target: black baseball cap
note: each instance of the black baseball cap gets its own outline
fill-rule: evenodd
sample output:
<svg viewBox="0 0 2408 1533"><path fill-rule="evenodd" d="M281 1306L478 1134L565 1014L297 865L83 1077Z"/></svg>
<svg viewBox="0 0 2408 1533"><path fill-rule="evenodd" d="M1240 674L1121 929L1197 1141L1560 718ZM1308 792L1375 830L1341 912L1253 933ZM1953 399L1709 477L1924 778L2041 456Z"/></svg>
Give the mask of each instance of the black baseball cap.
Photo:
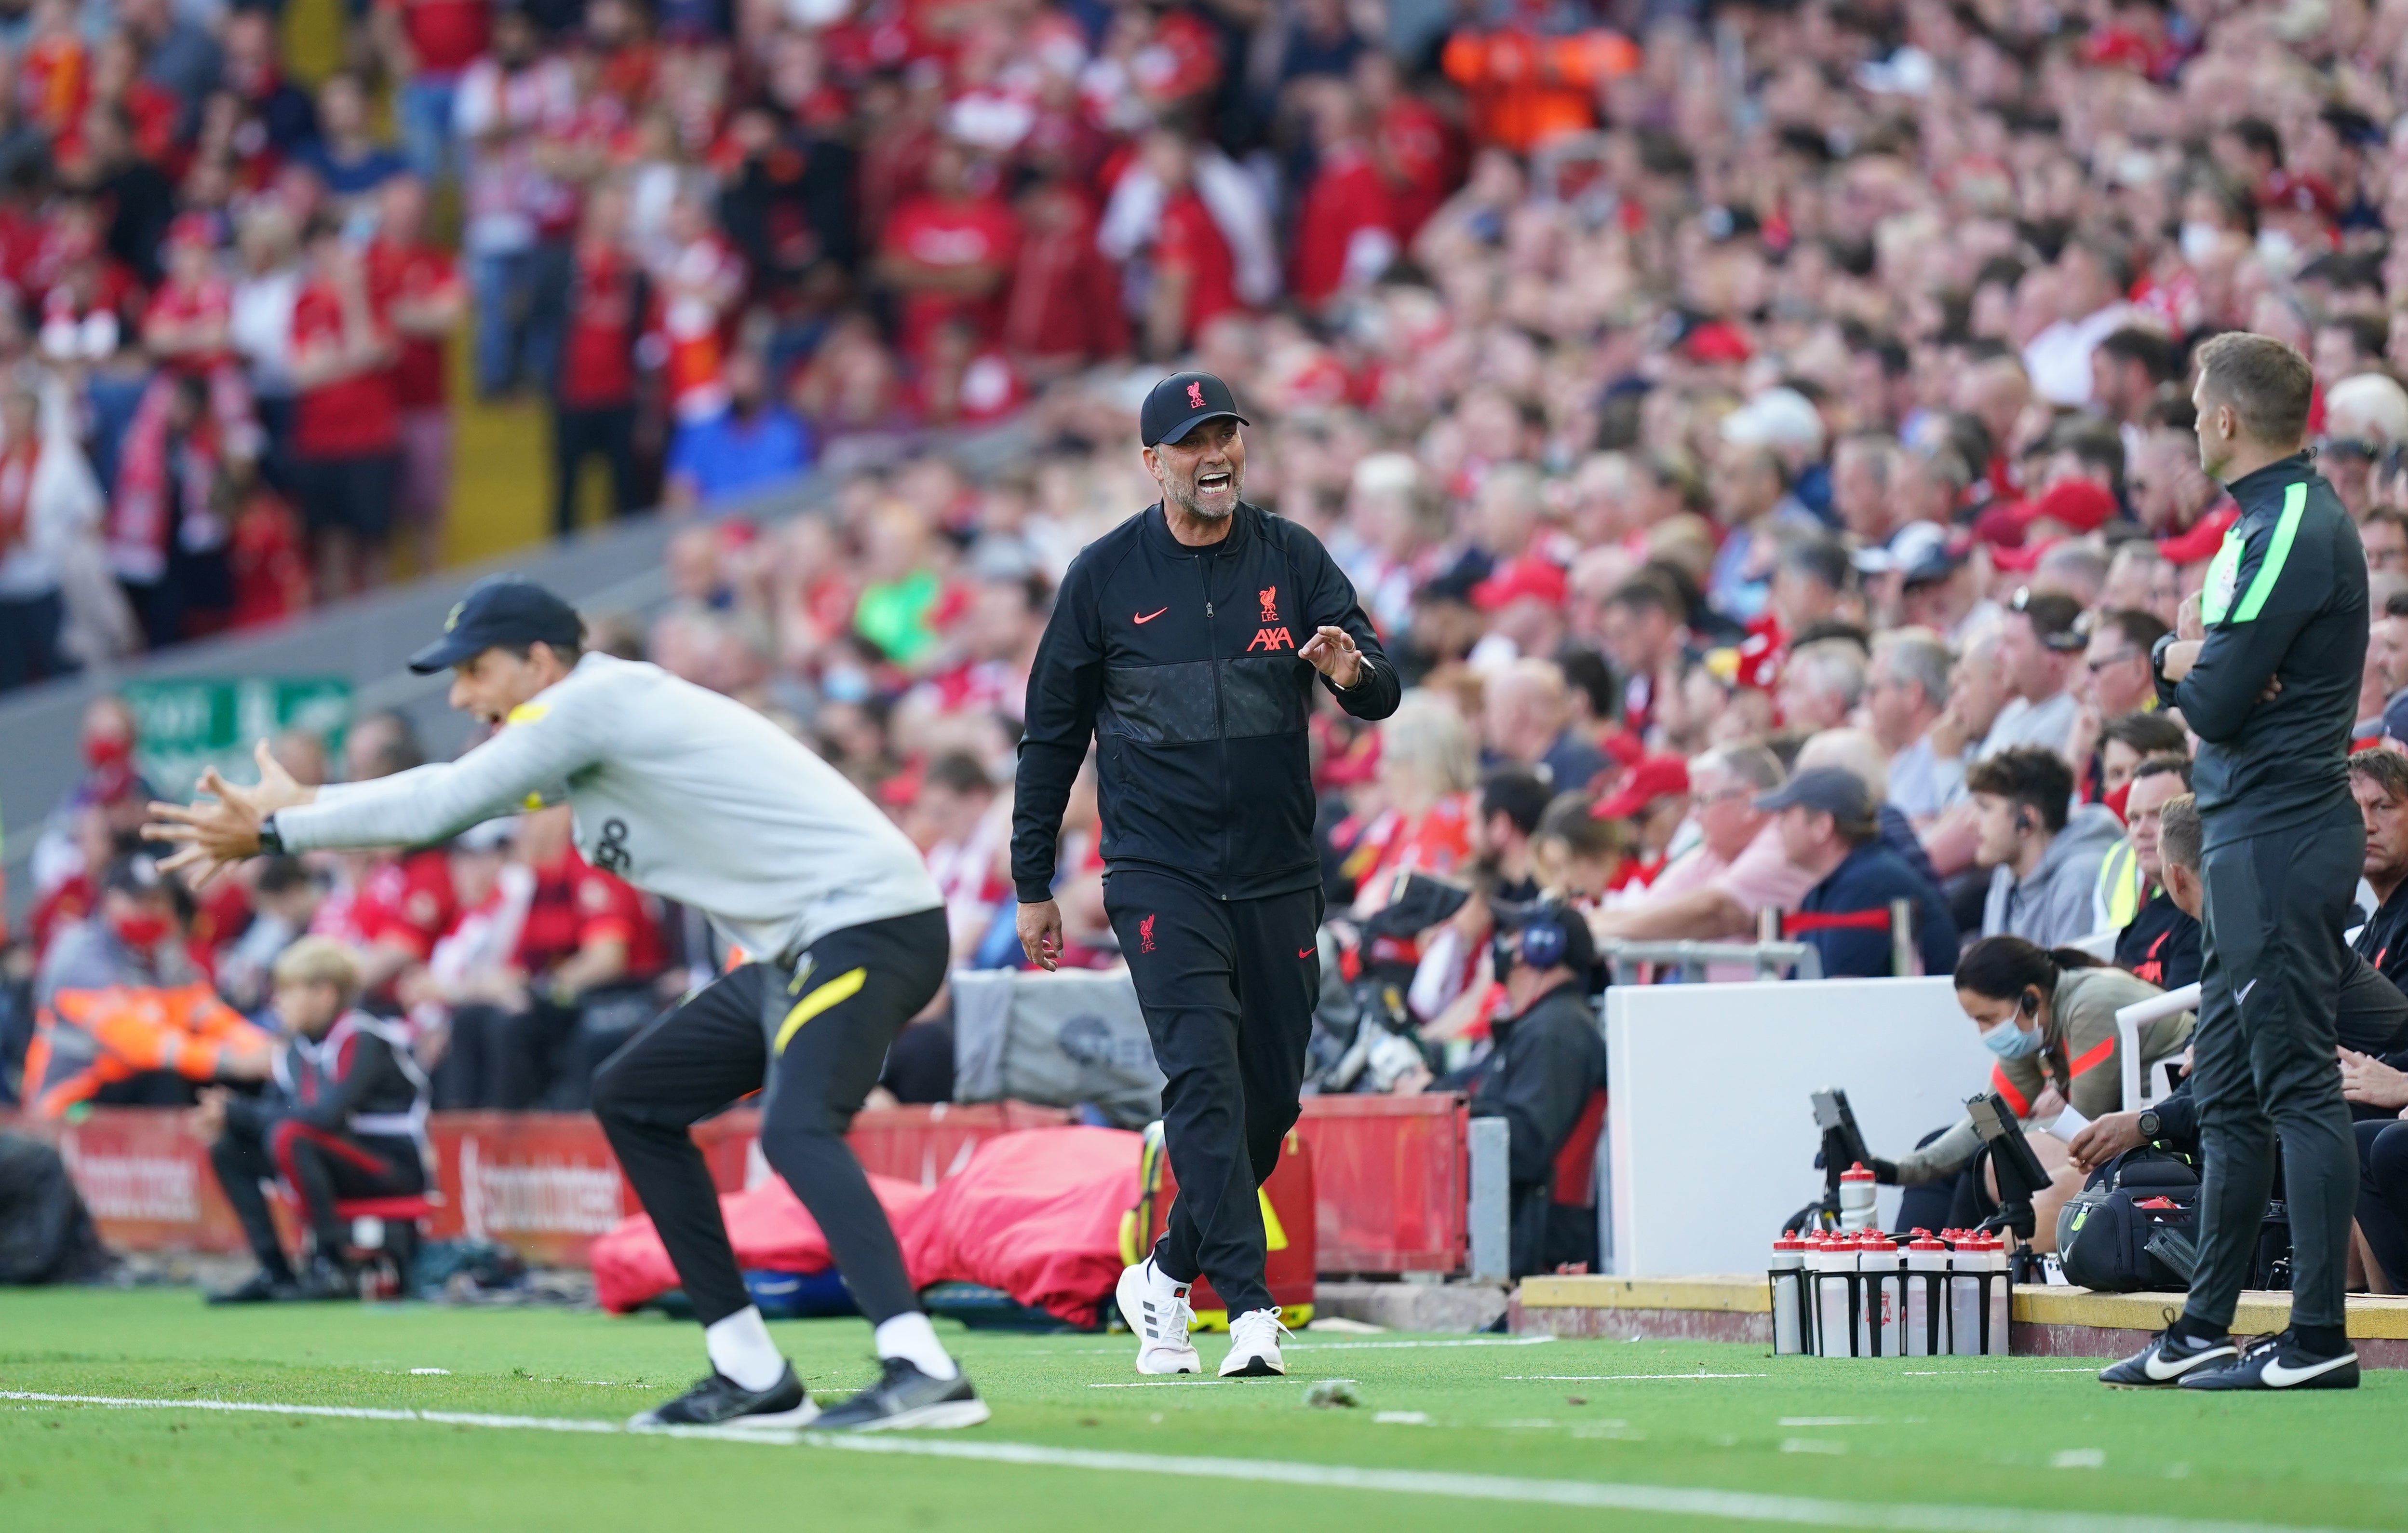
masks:
<svg viewBox="0 0 2408 1533"><path fill-rule="evenodd" d="M1198 423L1225 417L1236 419L1240 425L1252 425L1238 410L1229 389L1219 378L1204 372L1183 372L1172 375L1154 385L1144 401L1140 416L1141 443L1148 447L1178 442Z"/></svg>
<svg viewBox="0 0 2408 1533"><path fill-rule="evenodd" d="M1795 774L1782 788L1757 797L1755 803L1757 809L1774 813L1796 805L1832 815L1837 818L1851 821L1871 820L1875 812L1865 782L1854 774L1836 767L1812 768Z"/></svg>
<svg viewBox="0 0 2408 1533"><path fill-rule="evenodd" d="M417 652L408 661L410 671L423 674L437 672L475 658L489 647L546 643L557 650L573 650L581 644L582 624L575 609L550 590L519 575L491 575L476 583L446 616L443 637Z"/></svg>

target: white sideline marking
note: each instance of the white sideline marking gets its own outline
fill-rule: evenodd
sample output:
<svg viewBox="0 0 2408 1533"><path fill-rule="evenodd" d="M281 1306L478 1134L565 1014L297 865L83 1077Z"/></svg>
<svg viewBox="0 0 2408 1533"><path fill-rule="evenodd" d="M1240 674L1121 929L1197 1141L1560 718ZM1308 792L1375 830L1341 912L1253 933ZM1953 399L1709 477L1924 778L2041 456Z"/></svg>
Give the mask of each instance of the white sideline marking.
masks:
<svg viewBox="0 0 2408 1533"><path fill-rule="evenodd" d="M1311 1342L1292 1343L1282 1351L1426 1349L1438 1349L1477 1347L1515 1347L1546 1344L1557 1339L1550 1334L1526 1337L1436 1340L1407 1340L1316 1343Z"/></svg>
<svg viewBox="0 0 2408 1533"><path fill-rule="evenodd" d="M1692 1372L1650 1374L1569 1376L1502 1376L1505 1380L1514 1381L1610 1381L1666 1380L1765 1378L1770 1376L1762 1373L1724 1373Z"/></svg>
<svg viewBox="0 0 2408 1533"><path fill-rule="evenodd" d="M1844 1454L1849 1451L1846 1444L1836 1440L1790 1438L1784 1439L1779 1446L1779 1452L1785 1453L1809 1453L1837 1455Z"/></svg>
<svg viewBox="0 0 2408 1533"><path fill-rule="evenodd" d="M1495 1475L1058 1448L1036 1444L878 1434L832 1434L793 1429L668 1428L646 1434L756 1444L1192 1478L1637 1511L1745 1522L1884 1530L1887 1533L2343 1533L2338 1529L2252 1523L2196 1521L2171 1516L2035 1511L2000 1507L1867 1502L1644 1484L1513 1478ZM178 1409L621 1435L629 1429L613 1421L206 1399L156 1399L0 1391L0 1400L128 1409Z"/></svg>

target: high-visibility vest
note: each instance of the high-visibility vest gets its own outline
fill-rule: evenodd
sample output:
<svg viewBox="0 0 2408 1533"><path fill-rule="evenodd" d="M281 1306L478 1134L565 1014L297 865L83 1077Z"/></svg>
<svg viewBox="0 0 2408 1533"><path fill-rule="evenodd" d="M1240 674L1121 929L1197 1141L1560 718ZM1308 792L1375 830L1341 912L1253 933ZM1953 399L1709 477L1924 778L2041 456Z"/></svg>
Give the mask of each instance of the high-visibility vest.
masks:
<svg viewBox="0 0 2408 1533"><path fill-rule="evenodd" d="M110 987L95 990L60 990L39 1014L24 1073L24 1100L38 1117L55 1118L109 1085L150 1071L168 1071L194 1080L213 1080L228 1046L265 1047L272 1038L220 1000L205 981L179 987Z"/></svg>
<svg viewBox="0 0 2408 1533"><path fill-rule="evenodd" d="M2114 843L2101 863L2095 889L2096 930L2120 931L2134 919L2147 896L2137 860L2137 854L2128 837Z"/></svg>

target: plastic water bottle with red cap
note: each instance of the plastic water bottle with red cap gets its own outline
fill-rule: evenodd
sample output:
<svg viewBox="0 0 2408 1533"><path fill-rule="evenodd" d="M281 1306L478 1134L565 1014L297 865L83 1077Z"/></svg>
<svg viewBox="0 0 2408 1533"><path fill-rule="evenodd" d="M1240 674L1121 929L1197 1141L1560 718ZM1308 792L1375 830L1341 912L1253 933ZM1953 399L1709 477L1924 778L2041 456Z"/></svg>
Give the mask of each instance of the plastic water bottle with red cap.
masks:
<svg viewBox="0 0 2408 1533"><path fill-rule="evenodd" d="M1851 1301L1857 1280L1856 1254L1851 1237L1839 1235L1824 1235L1815 1238L1809 1255L1808 1270L1814 1280L1816 1351L1821 1356L1851 1356L1853 1336Z"/></svg>
<svg viewBox="0 0 2408 1533"><path fill-rule="evenodd" d="M1917 1357L1945 1355L1950 1352L1949 1278L1949 1251L1945 1243L1924 1229L1917 1229L1905 1250L1905 1298L1902 1351L1899 1355Z"/></svg>
<svg viewBox="0 0 2408 1533"><path fill-rule="evenodd" d="M1773 1243L1769 1271L1774 1351L1777 1355L1805 1354L1812 1352L1805 1269L1808 1242L1798 1231L1786 1231Z"/></svg>
<svg viewBox="0 0 2408 1533"><path fill-rule="evenodd" d="M1875 1226L1877 1192L1875 1173L1858 1162L1842 1174L1841 1180L1841 1209L1840 1227L1842 1233L1853 1235L1871 1229Z"/></svg>
<svg viewBox="0 0 2408 1533"><path fill-rule="evenodd" d="M1951 1247L1949 1291L1951 1355L1980 1355L1984 1314L1982 1272L1987 1265L1978 1248L1978 1237L1967 1230L1944 1230L1942 1237Z"/></svg>
<svg viewBox="0 0 2408 1533"><path fill-rule="evenodd" d="M1867 1231L1856 1237L1861 1294L1860 1355L1900 1356L1900 1328L1903 1265L1894 1242L1879 1231Z"/></svg>

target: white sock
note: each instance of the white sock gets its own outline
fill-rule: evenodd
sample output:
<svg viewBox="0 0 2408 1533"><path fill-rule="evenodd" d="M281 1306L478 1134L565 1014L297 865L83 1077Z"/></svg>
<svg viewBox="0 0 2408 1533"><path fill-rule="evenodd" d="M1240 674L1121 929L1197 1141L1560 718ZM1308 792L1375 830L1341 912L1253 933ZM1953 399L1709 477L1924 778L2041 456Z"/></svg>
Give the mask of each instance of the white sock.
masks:
<svg viewBox="0 0 2408 1533"><path fill-rule="evenodd" d="M908 1359L931 1378L948 1381L959 1377L958 1366L940 1344L925 1313L911 1311L891 1317L875 1328L874 1340L877 1353L882 1359L895 1357Z"/></svg>
<svg viewBox="0 0 2408 1533"><path fill-rule="evenodd" d="M706 1327L707 1352L714 1368L748 1391L765 1391L780 1381L787 1362L770 1338L758 1308L750 1306Z"/></svg>

